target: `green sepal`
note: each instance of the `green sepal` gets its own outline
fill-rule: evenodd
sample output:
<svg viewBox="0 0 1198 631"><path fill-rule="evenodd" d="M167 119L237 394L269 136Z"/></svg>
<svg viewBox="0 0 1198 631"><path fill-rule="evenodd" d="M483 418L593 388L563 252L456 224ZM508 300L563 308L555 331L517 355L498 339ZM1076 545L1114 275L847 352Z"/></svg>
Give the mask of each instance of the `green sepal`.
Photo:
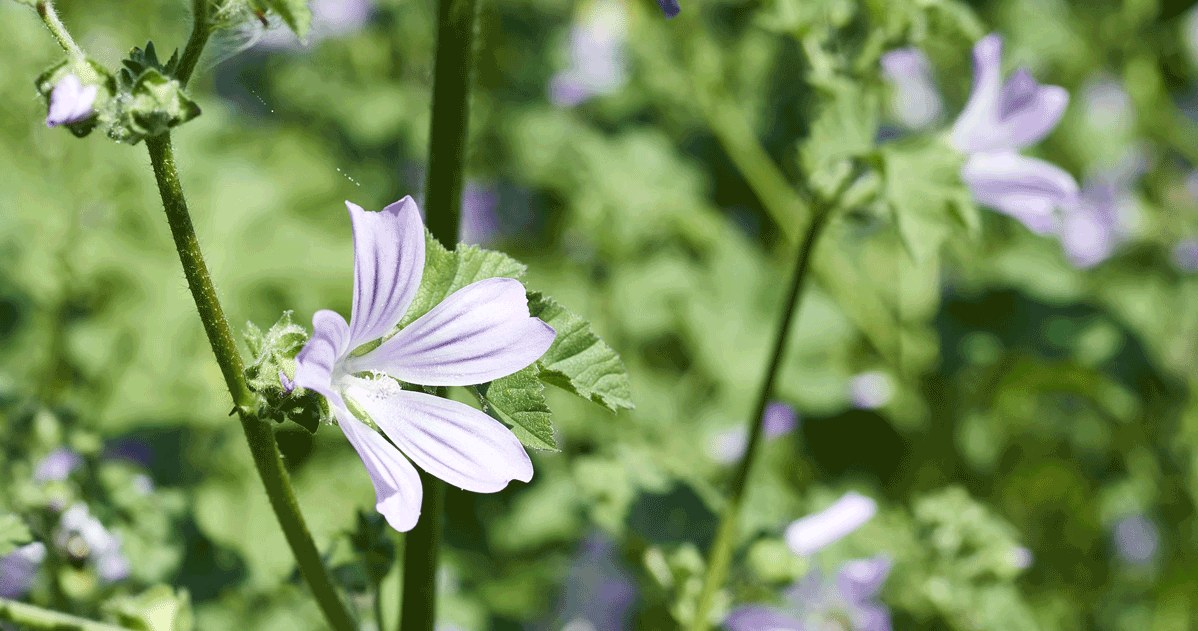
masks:
<svg viewBox="0 0 1198 631"><path fill-rule="evenodd" d="M270 418L280 422L288 420L294 422L314 434L321 422L329 418L319 393L297 388L289 393L284 389L280 375L285 375L289 381L294 378L296 367L295 358L309 338L308 331L293 321L291 311L286 311L274 325L265 332L252 323L247 323L244 337L252 359L245 369L246 384L259 398L259 417Z"/></svg>
<svg viewBox="0 0 1198 631"><path fill-rule="evenodd" d="M59 81L69 74L75 74L84 85L94 85L98 87L96 98L93 104L94 115L85 120L64 125L74 136L82 138L86 136L102 123L112 120L112 111L117 100L113 98L117 91L117 82L104 66L89 58L65 59L40 74L35 81L35 86L49 109L51 92Z"/></svg>

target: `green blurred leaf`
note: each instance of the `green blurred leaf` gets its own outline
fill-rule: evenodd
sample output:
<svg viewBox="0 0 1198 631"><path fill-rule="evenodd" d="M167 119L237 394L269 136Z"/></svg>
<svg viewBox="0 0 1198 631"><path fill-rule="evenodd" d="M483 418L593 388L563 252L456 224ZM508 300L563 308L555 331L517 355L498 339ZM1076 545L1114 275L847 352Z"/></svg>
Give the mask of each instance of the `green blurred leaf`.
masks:
<svg viewBox="0 0 1198 631"><path fill-rule="evenodd" d="M261 0L262 4L268 9L279 15L287 25L300 39L304 40L311 25L312 13L307 0Z"/></svg>
<svg viewBox="0 0 1198 631"><path fill-rule="evenodd" d="M884 197L890 207L902 241L911 257L918 261L924 261L936 253L955 227L960 227L973 236L980 231L980 218L971 196L961 179L962 156L943 142L929 142L925 138L888 144L881 149L884 178Z"/></svg>
<svg viewBox="0 0 1198 631"><path fill-rule="evenodd" d="M544 387L539 378L537 364L533 364L523 370L497 380L471 388L484 410L493 417L511 427L516 435L525 446L540 450L557 451L551 420L551 413L544 396Z"/></svg>
<svg viewBox="0 0 1198 631"><path fill-rule="evenodd" d="M122 596L105 603L104 609L122 625L136 631L192 631L194 624L189 594L186 590L174 591L171 587L164 585L157 585L136 596Z"/></svg>
<svg viewBox="0 0 1198 631"><path fill-rule="evenodd" d="M15 514L0 514L0 556L7 555L17 548L32 541L32 534L23 520Z"/></svg>
<svg viewBox="0 0 1198 631"><path fill-rule="evenodd" d="M531 314L541 319L554 328L557 334L551 347L540 360L541 380L588 399L613 411L635 407L631 399L631 391L627 373L619 355L593 332L589 323L561 306L554 300L537 292L529 292L529 306Z"/></svg>

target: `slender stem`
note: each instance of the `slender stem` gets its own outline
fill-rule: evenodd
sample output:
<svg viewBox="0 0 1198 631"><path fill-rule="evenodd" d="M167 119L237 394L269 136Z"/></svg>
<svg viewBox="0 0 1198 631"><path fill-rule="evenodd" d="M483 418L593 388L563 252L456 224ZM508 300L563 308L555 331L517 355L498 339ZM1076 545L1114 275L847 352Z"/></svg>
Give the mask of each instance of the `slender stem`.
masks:
<svg viewBox="0 0 1198 631"><path fill-rule="evenodd" d="M748 442L735 473L716 537L710 550L705 578L691 626L692 631L704 631L709 627L708 618L714 599L726 576L736 540L739 515L752 467L758 452L763 432L762 418L782 363L793 322L801 305L804 287L809 276L811 257L818 238L827 219L828 211L820 207L812 218L802 242L797 249L795 266L787 297L783 304L783 308L768 366L754 407L748 421Z"/></svg>
<svg viewBox="0 0 1198 631"><path fill-rule="evenodd" d="M51 1L47 0L39 0L36 4L36 10L48 29L66 53L72 57L81 58L85 56L81 47L74 41L66 27L59 17Z"/></svg>
<svg viewBox="0 0 1198 631"><path fill-rule="evenodd" d="M446 488L446 484L421 470L420 475L424 490L421 516L417 526L406 535L404 547L404 560L402 580L402 606L398 629L402 631L434 631L436 619L437 573Z"/></svg>
<svg viewBox="0 0 1198 631"><path fill-rule="evenodd" d="M0 598L0 620L15 624L21 629L27 629L33 631L131 631L124 627L89 620L15 601Z"/></svg>
<svg viewBox="0 0 1198 631"><path fill-rule="evenodd" d="M186 86L190 79L201 56L203 50L212 32L211 22L209 18L209 0L193 0L192 4L193 12L193 26L191 34L182 54L176 76L180 83Z"/></svg>
<svg viewBox="0 0 1198 631"><path fill-rule="evenodd" d="M175 163L169 133L147 139L147 146L168 222L195 304L240 419L255 464L271 504L300 570L331 627L339 631L354 631L357 627L337 592L303 518L281 458L271 425L256 416L255 400L244 379L243 362L208 272L188 210Z"/></svg>
<svg viewBox="0 0 1198 631"><path fill-rule="evenodd" d="M382 602L382 581L374 583L374 598L373 607L376 624L376 628L381 631L385 628L385 620Z"/></svg>

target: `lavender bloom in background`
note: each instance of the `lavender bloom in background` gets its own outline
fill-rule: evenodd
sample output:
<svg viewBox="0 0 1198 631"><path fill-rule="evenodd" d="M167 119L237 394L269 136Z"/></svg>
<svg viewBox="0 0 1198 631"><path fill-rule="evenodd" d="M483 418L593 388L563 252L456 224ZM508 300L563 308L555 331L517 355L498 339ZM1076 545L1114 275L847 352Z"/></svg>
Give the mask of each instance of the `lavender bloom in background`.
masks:
<svg viewBox="0 0 1198 631"><path fill-rule="evenodd" d="M771 401L767 406L762 416L763 434L767 440L775 439L794 431L798 423L798 415L793 407L778 401ZM744 427L735 427L718 433L709 444L709 452L715 460L725 463L734 462L742 456L747 446L747 433Z"/></svg>
<svg viewBox="0 0 1198 631"><path fill-rule="evenodd" d="M849 384L849 393L852 404L859 409L876 409L887 405L892 399L894 392L894 388L889 376L879 371L869 371L852 377Z"/></svg>
<svg viewBox="0 0 1198 631"><path fill-rule="evenodd" d="M672 18L679 14L681 9L678 0L658 0L658 3L664 14L668 18Z"/></svg>
<svg viewBox="0 0 1198 631"><path fill-rule="evenodd" d="M86 120L94 115L93 107L98 93L98 85L84 85L76 74L69 74L59 80L51 92L46 124L49 128L79 122Z"/></svg>
<svg viewBox="0 0 1198 631"><path fill-rule="evenodd" d="M344 434L362 459L376 490L376 508L396 530L407 531L417 524L423 495L420 479L409 458L427 472L459 488L480 493L498 492L512 480L530 481L533 474L532 463L522 444L506 426L471 406L421 392L404 390L398 381L429 386L462 386L483 383L514 373L540 358L555 338L554 329L529 314L524 285L511 278L489 278L464 287L365 354L350 355L356 348L387 336L403 318L420 285L425 263L425 231L416 203L408 196L376 214L347 201L354 237L354 291L350 322L329 309L313 315L313 335L296 358L295 385L324 395ZM392 442L358 419L346 399L352 401Z"/></svg>
<svg viewBox="0 0 1198 631"><path fill-rule="evenodd" d="M1069 202L1077 194L1078 186L1073 177L1059 167L1044 161L1020 155L1018 151L1042 139L1058 124L1068 103L1068 94L1062 87L1040 85L1025 68L1018 70L1004 82L1002 76L1002 38L994 33L977 42L973 50L974 82L970 98L951 130L951 139L954 146L969 157L962 170L962 178L970 188L978 202L1017 219L1033 231L1042 234L1050 232L1056 227L1056 209Z"/></svg>
<svg viewBox="0 0 1198 631"><path fill-rule="evenodd" d="M497 214L498 194L493 187L468 182L464 187L462 196L459 240L467 244L484 245L492 241L500 233L500 226Z"/></svg>
<svg viewBox="0 0 1198 631"><path fill-rule="evenodd" d="M20 547L9 554L0 558L0 598L15 599L24 597L31 588L36 576L37 572L46 556L46 546L40 542L35 542Z"/></svg>
<svg viewBox="0 0 1198 631"><path fill-rule="evenodd" d="M1134 122L1135 112L1130 97L1120 82L1108 77L1099 77L1086 83L1080 92L1084 115L1089 125L1096 129L1118 131L1129 129Z"/></svg>
<svg viewBox="0 0 1198 631"><path fill-rule="evenodd" d="M1171 256L1174 265L1180 270L1188 272L1198 271L1198 239L1186 239L1175 245L1172 251Z"/></svg>
<svg viewBox="0 0 1198 631"><path fill-rule="evenodd" d="M871 558L852 560L843 564L832 580L828 580L818 572L814 572L786 591L783 607L752 605L736 608L725 621L724 626L730 631L813 631L817 629L846 629L854 631L890 631L892 625L889 609L878 601L878 595L892 567L889 557L877 556Z"/></svg>
<svg viewBox="0 0 1198 631"><path fill-rule="evenodd" d="M1124 517L1117 522L1113 529L1113 537L1117 556L1124 562L1131 565L1143 565L1148 564L1155 560L1159 550L1160 538L1156 524L1145 516L1140 514L1135 514Z"/></svg>
<svg viewBox="0 0 1198 631"><path fill-rule="evenodd" d="M1112 178L1099 176L1087 182L1077 197L1067 205L1060 223L1058 234L1068 259L1075 267L1090 268L1110 257L1118 245L1126 239L1128 231L1128 191Z"/></svg>
<svg viewBox="0 0 1198 631"><path fill-rule="evenodd" d="M122 580L129 576L131 569L129 562L122 552L120 538L103 526L99 520L92 515L84 504L74 504L62 514L54 541L56 546L72 558L87 559L92 565L100 579L105 582L114 582Z"/></svg>
<svg viewBox="0 0 1198 631"><path fill-rule="evenodd" d="M603 534L591 534L583 542L567 577L558 616L558 622L552 629L588 631L621 631L630 628L629 619L630 610L637 597L636 584L631 574L620 564L615 544Z"/></svg>
<svg viewBox="0 0 1198 631"><path fill-rule="evenodd" d="M307 45L314 44L326 39L340 37L354 33L362 29L369 21L372 11L372 4L367 0L311 0L310 5L312 19L307 38ZM261 34L258 45L267 49L299 49L305 47L290 29L280 26L268 29Z"/></svg>
<svg viewBox="0 0 1198 631"><path fill-rule="evenodd" d="M858 529L867 522L876 514L877 508L876 502L870 498L855 492L848 492L824 510L792 522L785 531L785 540L792 551L798 556L808 556L839 540Z"/></svg>
<svg viewBox="0 0 1198 631"><path fill-rule="evenodd" d="M60 448L53 451L39 461L35 467L33 478L35 482L42 483L67 480L70 474L83 464L83 459L79 454L68 448Z"/></svg>
<svg viewBox="0 0 1198 631"><path fill-rule="evenodd" d="M1031 550L1025 547L1016 547L1011 552L1011 560L1012 566L1018 569L1023 570L1030 568L1034 562L1034 556Z"/></svg>
<svg viewBox="0 0 1198 631"><path fill-rule="evenodd" d="M942 100L933 79L931 65L925 54L918 48L911 47L889 51L881 57L883 73L893 86L893 92L890 110L895 119L908 129L925 129L934 124L942 115Z"/></svg>
<svg viewBox="0 0 1198 631"><path fill-rule="evenodd" d="M553 76L549 86L549 97L554 104L563 107L576 106L594 97L612 93L622 87L627 80L625 53L625 39L627 31L627 17L625 9L619 3L612 0L599 0L571 29L569 39L569 67Z"/></svg>

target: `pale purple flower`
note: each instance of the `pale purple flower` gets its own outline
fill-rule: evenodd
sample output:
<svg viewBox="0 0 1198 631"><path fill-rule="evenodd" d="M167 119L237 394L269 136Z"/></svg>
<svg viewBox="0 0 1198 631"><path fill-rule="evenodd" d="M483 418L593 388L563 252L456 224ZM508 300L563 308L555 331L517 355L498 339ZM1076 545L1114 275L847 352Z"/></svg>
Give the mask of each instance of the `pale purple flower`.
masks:
<svg viewBox="0 0 1198 631"><path fill-rule="evenodd" d="M942 114L942 100L933 78L931 65L926 55L919 48L909 47L889 51L881 57L883 73L893 86L893 93L890 108L892 114L898 122L908 129L924 129L935 123Z"/></svg>
<svg viewBox="0 0 1198 631"><path fill-rule="evenodd" d="M563 107L573 107L591 98L615 92L627 82L627 73L625 57L625 40L627 32L627 11L617 2L610 0L602 0L590 8L587 12L570 30L569 43L569 66L552 77L549 87L549 97L554 104Z"/></svg>
<svg viewBox="0 0 1198 631"><path fill-rule="evenodd" d="M114 582L122 580L129 576L131 569L129 562L123 553L120 537L107 529L97 518L93 516L85 504L74 504L61 515L54 541L56 546L74 558L85 559L91 564L99 578L105 582Z"/></svg>
<svg viewBox="0 0 1198 631"><path fill-rule="evenodd" d="M1034 556L1031 550L1025 547L1020 546L1012 549L1011 554L1011 565L1017 569L1024 570L1030 568L1034 561Z"/></svg>
<svg viewBox="0 0 1198 631"><path fill-rule="evenodd" d="M1134 514L1121 518L1112 529L1117 556L1126 563L1133 565L1144 565L1153 561L1156 557L1159 549L1160 539L1159 532L1155 523L1142 514Z"/></svg>
<svg viewBox="0 0 1198 631"><path fill-rule="evenodd" d="M1171 257L1174 264L1179 270L1190 272L1198 271L1198 239L1191 238L1182 241L1176 244L1172 250Z"/></svg>
<svg viewBox="0 0 1198 631"><path fill-rule="evenodd" d="M1129 206L1127 189L1113 178L1096 177L1085 184L1078 196L1067 205L1061 218L1058 234L1068 259L1076 268L1089 268L1109 258L1117 246L1127 238Z"/></svg>
<svg viewBox="0 0 1198 631"><path fill-rule="evenodd" d="M313 336L298 355L294 384L323 394L343 432L363 461L376 489L377 509L397 531L409 531L418 520L423 493L417 472L408 459L432 475L460 488L481 493L498 492L512 480L529 481L534 473L529 456L512 431L488 415L465 404L402 387L401 382L429 386L464 386L488 382L521 370L539 359L552 343L556 332L542 321L530 316L523 284L511 278L490 278L465 286L394 335L389 335L406 313L420 285L425 261L425 232L416 203L408 196L375 214L346 201L353 226L355 269L351 322L331 310L318 311L313 318ZM354 354L356 348L381 340L381 344L366 353ZM368 420L383 431L390 442L362 420Z"/></svg>
<svg viewBox="0 0 1198 631"><path fill-rule="evenodd" d="M681 9L678 0L658 0L658 4L667 18L672 18L679 14Z"/></svg>
<svg viewBox="0 0 1198 631"><path fill-rule="evenodd" d="M847 631L891 631L892 625L888 608L879 602L878 595L892 567L892 562L885 555L845 562L830 581L816 570L784 593L783 606L749 605L734 609L723 624L728 631L820 631L826 629L843 629Z"/></svg>
<svg viewBox="0 0 1198 631"><path fill-rule="evenodd" d="M60 79L51 91L48 112L46 119L46 126L53 127L80 122L92 117L95 113L93 109L98 92L98 85L84 85L78 76L72 73Z"/></svg>
<svg viewBox="0 0 1198 631"><path fill-rule="evenodd" d="M793 407L778 401L771 401L767 406L762 416L763 432L766 440L772 440L788 434L796 428L798 423L798 416ZM725 463L734 462L742 456L747 445L747 433L744 427L735 427L718 433L709 444L709 452L716 461Z"/></svg>
<svg viewBox="0 0 1198 631"><path fill-rule="evenodd" d="M607 536L594 534L586 538L569 571L558 614L558 624L554 624L553 629L585 629L589 631L621 631L630 628L630 612L638 594L633 576L620 562L616 546Z"/></svg>
<svg viewBox="0 0 1198 631"><path fill-rule="evenodd" d="M849 384L849 396L855 408L862 409L875 409L883 407L889 403L894 393L894 387L890 378L887 374L879 371L869 371L852 377Z"/></svg>
<svg viewBox="0 0 1198 631"><path fill-rule="evenodd" d="M40 460L35 467L33 478L35 482L42 483L67 480L70 474L83 464L83 458L73 450L64 447L55 450Z"/></svg>
<svg viewBox="0 0 1198 631"><path fill-rule="evenodd" d="M1002 76L1002 38L993 33L979 41L973 50L974 82L970 98L951 130L951 139L954 146L969 157L962 170L962 178L970 188L978 202L1015 218L1037 233L1049 233L1056 227L1056 209L1070 202L1079 189L1073 177L1051 163L1019 155L1018 151L1042 139L1057 125L1068 103L1069 95L1062 87L1040 85L1025 68L1018 70L1004 82Z"/></svg>
<svg viewBox="0 0 1198 631"><path fill-rule="evenodd" d="M500 231L500 226L497 214L498 195L494 188L469 181L463 189L461 207L461 216L459 240L467 244L484 245L493 240Z"/></svg>
<svg viewBox="0 0 1198 631"><path fill-rule="evenodd" d="M36 577L37 572L46 556L46 546L40 542L33 542L20 547L0 558L0 598L15 599L23 597L31 588Z"/></svg>
<svg viewBox="0 0 1198 631"><path fill-rule="evenodd" d="M786 529L785 538L790 549L799 556L808 556L837 541L858 529L867 522L876 514L877 508L876 502L870 498L855 492L848 492L830 506L819 512L794 521Z"/></svg>

